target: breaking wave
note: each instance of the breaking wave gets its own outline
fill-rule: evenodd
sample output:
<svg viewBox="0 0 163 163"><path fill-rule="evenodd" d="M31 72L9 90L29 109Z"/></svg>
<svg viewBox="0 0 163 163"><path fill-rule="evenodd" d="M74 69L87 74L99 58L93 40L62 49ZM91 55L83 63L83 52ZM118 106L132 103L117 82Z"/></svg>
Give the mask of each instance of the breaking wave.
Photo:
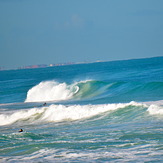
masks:
<svg viewBox="0 0 163 163"><path fill-rule="evenodd" d="M112 84L110 83L101 82L101 81L86 80L86 81L75 82L72 84L63 83L59 83L55 81L46 81L42 82L35 86L30 89L27 93L27 97L25 101L26 102L34 102L53 101L59 101L73 99L78 99L91 98L101 94L105 92Z"/></svg>
<svg viewBox="0 0 163 163"><path fill-rule="evenodd" d="M135 102L131 102L129 103L107 104L97 105L72 105L68 106L64 105L55 105L53 104L49 106L38 108L33 108L25 110L15 111L14 113L6 114L0 114L0 126L12 124L18 122L22 123L27 123L48 122L53 122L70 121L79 120L85 118L89 118L100 114L106 112L113 111L119 109L125 108L130 106L134 106L134 107L138 106L142 106L144 105Z"/></svg>
<svg viewBox="0 0 163 163"><path fill-rule="evenodd" d="M134 82L123 82L119 81L115 82L102 81L90 80L84 80L86 81L81 81L68 84L64 82L63 83L59 83L55 81L44 81L33 87L27 92L27 96L25 102L37 102L50 101L54 101L71 100L71 99L75 100L92 99L116 97L116 99L120 98L124 100L125 97L134 97L134 99L130 99L130 101L134 100L135 101L145 100L145 101L149 100L145 97L147 96L142 96L142 94L149 94L157 99L158 98L162 96L163 87L163 83L161 82L152 82L146 83Z"/></svg>
<svg viewBox="0 0 163 163"><path fill-rule="evenodd" d="M77 86L73 85L68 85L65 83L60 83L53 81L44 81L46 82L42 82L30 89L27 94L27 98L26 98L25 102L34 102L51 101L56 101L72 99L70 98L77 92L79 88Z"/></svg>

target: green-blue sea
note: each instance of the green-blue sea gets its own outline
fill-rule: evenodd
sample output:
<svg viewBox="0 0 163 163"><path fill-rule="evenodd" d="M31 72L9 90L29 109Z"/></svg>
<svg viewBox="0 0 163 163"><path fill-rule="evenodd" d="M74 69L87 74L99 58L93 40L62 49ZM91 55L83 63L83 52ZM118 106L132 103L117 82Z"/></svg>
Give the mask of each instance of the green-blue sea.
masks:
<svg viewBox="0 0 163 163"><path fill-rule="evenodd" d="M20 162L31 162L35 163L40 162L63 162L121 162L163 162L163 57L104 62L68 65L34 69L8 70L0 71L0 162L7 162L11 163ZM24 132L18 132L21 128Z"/></svg>

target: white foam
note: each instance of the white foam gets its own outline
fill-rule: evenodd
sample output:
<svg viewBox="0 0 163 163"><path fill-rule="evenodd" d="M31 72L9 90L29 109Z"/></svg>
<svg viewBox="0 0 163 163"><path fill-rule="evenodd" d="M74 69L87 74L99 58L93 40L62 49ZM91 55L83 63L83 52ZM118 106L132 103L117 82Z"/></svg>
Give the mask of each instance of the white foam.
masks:
<svg viewBox="0 0 163 163"><path fill-rule="evenodd" d="M77 120L85 118L87 118L109 111L111 111L126 107L130 105L140 105L140 104L133 102L129 103L125 103L127 104L121 103L117 104L113 104L93 105L72 105L68 106L62 105L55 105L53 104L49 106L40 108L34 108L27 110L23 110L17 111L13 113L9 114L1 114L0 117L0 126L4 125L8 125L14 123L18 121L28 121L34 123L39 121L44 122L57 122L71 120L69 121Z"/></svg>
<svg viewBox="0 0 163 163"><path fill-rule="evenodd" d="M130 105L135 105L138 103L134 103L132 102L130 103L125 104L121 103L117 104L112 104L94 105L74 105L70 106L58 105L51 105L44 113L42 117L43 120L54 121L72 120L78 120L80 119L92 117L105 112L110 111L116 110L120 108L123 108Z"/></svg>
<svg viewBox="0 0 163 163"><path fill-rule="evenodd" d="M36 116L36 114L40 114L45 111L43 110L45 109L32 108L34 109L25 110L17 111L14 113L7 115L9 114L0 114L0 126L7 125L14 123L18 121L30 119L33 117L31 116Z"/></svg>
<svg viewBox="0 0 163 163"><path fill-rule="evenodd" d="M150 105L147 111L152 115L163 115L163 106L156 105L152 104L153 105Z"/></svg>
<svg viewBox="0 0 163 163"><path fill-rule="evenodd" d="M67 100L72 98L73 94L75 94L78 90L79 88L76 86L72 85L68 85L65 83L60 83L53 81L44 81L46 82L42 82L30 89L27 94L27 98L26 98L25 102L37 102L50 101L54 101Z"/></svg>
<svg viewBox="0 0 163 163"><path fill-rule="evenodd" d="M143 146L139 146L142 147L135 150L132 148L125 149L123 148L116 149L114 147L110 149L102 150L97 149L95 150L85 150L77 151L77 152L72 149L58 149L60 150L54 149L49 149L47 148L41 149L31 154L20 156L13 156L15 157L10 156L6 158L6 157L1 159L4 161L11 162L38 162L85 162L102 162L102 160L106 160L103 162L149 162L154 159L153 157L155 156L160 157L162 153L159 151L156 152L150 148L143 148Z"/></svg>

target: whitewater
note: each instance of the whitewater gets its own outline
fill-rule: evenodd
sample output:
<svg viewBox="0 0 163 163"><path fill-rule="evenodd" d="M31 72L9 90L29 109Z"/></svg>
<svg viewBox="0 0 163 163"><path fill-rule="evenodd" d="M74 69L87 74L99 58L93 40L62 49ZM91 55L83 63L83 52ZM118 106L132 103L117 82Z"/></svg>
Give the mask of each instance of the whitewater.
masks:
<svg viewBox="0 0 163 163"><path fill-rule="evenodd" d="M0 71L0 162L163 162L163 124L163 57L152 58L95 63L83 64L34 69ZM23 128L23 132L18 131Z"/></svg>

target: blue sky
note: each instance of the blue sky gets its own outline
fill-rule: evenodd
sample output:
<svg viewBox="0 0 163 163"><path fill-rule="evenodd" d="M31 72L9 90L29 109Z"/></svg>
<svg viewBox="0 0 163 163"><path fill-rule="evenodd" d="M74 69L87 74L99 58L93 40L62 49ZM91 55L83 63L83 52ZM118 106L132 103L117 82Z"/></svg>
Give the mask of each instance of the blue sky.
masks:
<svg viewBox="0 0 163 163"><path fill-rule="evenodd" d="M0 67L13 68L21 66L37 64L44 64L71 62L91 62L99 60L103 61L107 61L123 59L142 58L158 56L163 56L163 0L0 0Z"/></svg>

